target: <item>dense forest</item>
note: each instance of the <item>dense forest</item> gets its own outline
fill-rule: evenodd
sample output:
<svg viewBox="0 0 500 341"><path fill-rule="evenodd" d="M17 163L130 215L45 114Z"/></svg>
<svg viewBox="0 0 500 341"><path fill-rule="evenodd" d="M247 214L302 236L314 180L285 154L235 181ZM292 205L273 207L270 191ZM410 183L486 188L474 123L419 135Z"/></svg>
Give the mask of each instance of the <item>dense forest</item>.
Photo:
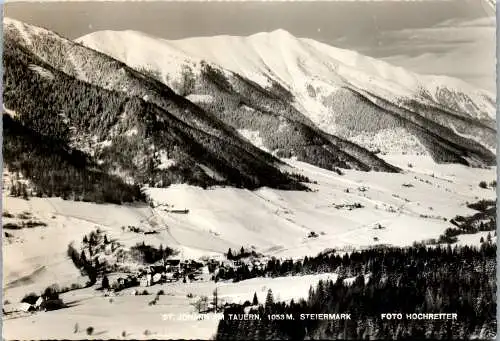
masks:
<svg viewBox="0 0 500 341"><path fill-rule="evenodd" d="M376 249L358 252L342 257L341 265L344 270L335 281L320 281L315 288L311 288L307 299L288 302L274 302L272 292L268 293L265 305L253 306L249 313L259 314L261 320L230 320L228 314L243 314L245 305L233 305L225 310L225 319L220 321L217 334L218 340L273 339L372 339L466 339L470 338L491 339L496 333L496 244L483 243L480 248L451 246L430 248L423 247ZM351 314L351 319L341 320L337 319L321 320L301 319L299 314L346 313ZM406 319L406 313L457 313L457 319ZM268 314L286 314L292 314L293 319L273 320L267 318ZM383 313L403 313L403 319L382 320ZM351 283L344 279L352 277L356 277Z"/></svg>
<svg viewBox="0 0 500 341"><path fill-rule="evenodd" d="M11 195L22 196L26 198L30 195L41 197L46 196L58 196L66 199L86 201L119 203L143 200L144 198L138 186L126 184L119 178L105 173L83 153L73 149L60 141L43 136L24 126L8 115L3 115L3 159L10 172L20 172L27 178L31 180L32 188L31 194L24 186L22 191L16 190L18 186L14 186L11 190Z"/></svg>

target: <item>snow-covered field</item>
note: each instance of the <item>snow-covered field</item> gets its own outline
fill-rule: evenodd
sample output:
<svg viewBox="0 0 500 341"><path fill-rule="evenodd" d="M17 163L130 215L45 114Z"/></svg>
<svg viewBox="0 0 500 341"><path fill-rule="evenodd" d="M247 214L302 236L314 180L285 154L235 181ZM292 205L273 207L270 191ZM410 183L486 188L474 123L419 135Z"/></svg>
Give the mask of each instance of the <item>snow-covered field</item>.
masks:
<svg viewBox="0 0 500 341"><path fill-rule="evenodd" d="M13 237L3 238L4 299L16 304L28 292L39 292L53 283L66 286L84 281L65 253L71 240L77 242L97 226L110 236L129 246L144 240L146 244L167 245L179 250L181 257L219 256L229 248L254 247L256 251L279 257L300 257L317 254L327 248L359 248L376 244L411 245L413 241L438 237L450 224L448 220L458 214L467 215L475 212L465 206L467 202L496 198L495 190L478 188L479 181L489 182L496 179L496 169L473 169L458 165L437 165L427 156L382 156L406 170L401 174L349 171L342 175L293 160L286 160L291 166L318 184L310 184L311 192L284 191L265 188L254 191L226 187L206 190L185 185L177 185L164 189L147 189L147 194L159 205L154 208L144 205L101 205L90 203L66 201L56 198L32 198L28 201L3 195L3 210L15 215L27 211L37 220L45 222L48 226L17 230L7 230ZM186 295L191 292L195 295L210 295L215 286L215 282L197 282L188 284L176 283L162 286L166 293L156 306L148 306L151 296L123 296L114 298L113 304L86 288L63 294L64 302L75 302L71 308L4 321L4 338L36 339L41 336L55 338L86 338L86 334L72 334L76 322L82 328L93 325L96 338L117 338L126 330L127 337L144 338L146 329L154 333L148 337L169 338L209 338L215 333L217 321L162 321L161 314L194 311ZM314 276L254 279L237 283L218 283L221 297L235 301L251 299L255 291L262 301L269 287L279 299L285 300L306 295L309 286L325 275ZM145 235L125 231L120 228L129 225L158 230L159 234ZM478 244L482 234L459 237L459 243ZM171 208L190 210L187 214L168 213ZM350 210L345 205L359 203L363 207ZM306 238L312 230L318 234L318 238ZM161 288L147 288L152 294ZM374 229L377 224L383 225L384 229Z"/></svg>
<svg viewBox="0 0 500 341"><path fill-rule="evenodd" d="M64 301L70 304L70 308L51 312L37 313L27 317L4 320L4 339L38 339L42 335L47 338L70 339L88 338L85 329L90 326L94 327L93 339L122 338L124 330L127 338L140 339L148 338L171 339L209 339L215 334L218 322L214 317L202 320L185 319L186 314L196 315L195 307L191 304L201 296L210 297L217 286L219 300L226 302L242 303L247 300L251 301L255 292L260 302L264 302L269 288L273 291L276 300L287 300L307 297L309 288L321 279L335 280L336 276L332 274L296 276L274 278L257 278L237 283L194 282L184 284L180 282L149 287L147 289L150 295L133 296L130 289L122 292L120 296L108 297L96 293L94 289L81 289L61 295ZM147 305L161 288L165 293L156 305ZM80 332L74 333L75 323L80 327ZM171 319L165 320L164 314L172 314ZM193 298L188 298L187 294L192 294Z"/></svg>

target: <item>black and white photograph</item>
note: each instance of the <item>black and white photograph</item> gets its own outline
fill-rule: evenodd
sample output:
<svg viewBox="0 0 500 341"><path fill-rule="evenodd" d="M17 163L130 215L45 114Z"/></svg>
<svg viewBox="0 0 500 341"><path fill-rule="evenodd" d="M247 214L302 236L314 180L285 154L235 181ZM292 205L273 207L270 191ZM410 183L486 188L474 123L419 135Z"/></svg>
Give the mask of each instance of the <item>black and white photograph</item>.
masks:
<svg viewBox="0 0 500 341"><path fill-rule="evenodd" d="M494 0L258 1L8 1L2 5L2 110L3 114L2 169L2 334L4 340L92 339L105 340L313 340L390 340L457 339L494 340L497 335L497 230L496 13Z"/></svg>

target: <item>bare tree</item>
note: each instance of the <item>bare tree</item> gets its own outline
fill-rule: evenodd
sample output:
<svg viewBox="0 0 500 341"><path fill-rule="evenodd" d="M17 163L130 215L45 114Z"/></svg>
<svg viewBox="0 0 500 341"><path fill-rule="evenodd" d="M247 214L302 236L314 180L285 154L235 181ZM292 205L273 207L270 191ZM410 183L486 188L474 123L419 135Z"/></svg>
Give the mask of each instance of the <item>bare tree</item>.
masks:
<svg viewBox="0 0 500 341"><path fill-rule="evenodd" d="M200 298L193 303L192 304L198 312L199 313L200 313L207 310L208 301L208 297L206 296L201 296Z"/></svg>

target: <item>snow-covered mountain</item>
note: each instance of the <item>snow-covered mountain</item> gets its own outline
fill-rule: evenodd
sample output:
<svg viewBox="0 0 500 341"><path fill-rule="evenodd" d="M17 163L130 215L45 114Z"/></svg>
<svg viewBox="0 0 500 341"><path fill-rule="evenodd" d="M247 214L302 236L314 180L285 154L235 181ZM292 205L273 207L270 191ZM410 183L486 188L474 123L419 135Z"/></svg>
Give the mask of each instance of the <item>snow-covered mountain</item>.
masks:
<svg viewBox="0 0 500 341"><path fill-rule="evenodd" d="M185 78L184 73L187 68L195 78L201 74L203 62L221 70L230 83L231 73L235 73L269 91L280 87L291 95L287 100L301 113L316 126L328 133L359 143L363 147L389 153L396 152L414 153L428 152L438 161L456 161L471 164L493 163L496 145L495 114L495 99L493 95L457 79L440 76L423 76L352 51L335 48L309 39L297 38L282 29L268 33L260 33L247 37L221 36L168 41L133 31L101 31L76 39L82 44L112 56L133 67L150 69L162 80L174 88ZM198 88L187 94L196 100L203 90Z"/></svg>
<svg viewBox="0 0 500 341"><path fill-rule="evenodd" d="M171 159L176 153L173 149L186 148L191 150L186 153L191 154L198 148L217 148L211 152L217 154L240 145L250 153L230 152L225 155L224 159L212 164L218 157L213 158L208 167L205 160L196 172L199 176L205 173L212 178L228 178L225 170L218 169L229 161L238 171L231 176L239 178L248 171L255 172L259 169L265 174L267 185L272 185L273 171L257 164L247 167L248 161L241 158L262 158L273 164L279 161L267 153L255 148L241 132L244 128L267 139L269 149L282 156L295 156L300 160L329 169L344 168L366 170L396 171L395 167L389 165L370 152L342 139L326 134L283 99L284 93L272 94L247 80L231 73L232 81L238 81L241 91L236 94L233 88L223 96L220 90L225 74L207 64L203 64L205 79L184 72L179 84L174 84L177 94L168 86L155 79L155 75L142 70L138 71L109 56L66 39L48 30L7 18L4 23L7 40L24 49L54 69L72 77L76 81L96 86L104 92L111 91L116 96L134 98L137 104L143 103L164 111L156 120L163 122L168 116L177 123L187 124L188 135L204 135L205 142L186 141L174 143L171 139L177 140L181 137L173 130L154 143L156 147L170 139L170 150L156 150L157 158ZM207 91L212 88L216 102L204 103L210 94L202 96L188 96L188 89L204 79L203 88ZM172 172L192 157L180 156L175 160L169 160L168 164L177 167L164 167L160 159L161 172ZM32 61L25 71L39 73L45 68ZM254 125L235 126L226 113L232 113L232 118L249 122ZM5 90L7 101L16 96L11 88ZM108 101L106 106L121 110L114 101ZM118 144L108 141L105 146L114 150ZM82 134L78 134L79 145L87 141ZM102 135L106 139L115 135L116 129L111 133ZM195 158L208 158L210 154L202 153ZM249 115L256 115L261 118L248 121ZM66 103L65 110L71 110L73 103ZM175 175L176 182L182 182L184 177ZM188 166L185 172L190 173L196 168ZM152 159L148 151L143 160ZM271 131L271 120L276 129ZM44 82L53 81L47 79L45 71ZM230 111L229 103L236 105ZM261 182L254 178L250 183ZM133 127L124 130L131 132ZM155 128L160 128L157 122Z"/></svg>
<svg viewBox="0 0 500 341"><path fill-rule="evenodd" d="M302 187L291 174L281 174L279 158L291 158L340 173L339 168L395 172L399 169L378 157L376 151L386 153L429 154L437 161L479 166L495 164L495 121L491 113L494 101L488 94L455 80L417 75L350 51L336 49L310 40L296 38L282 30L240 38L226 36L167 41L136 32L97 32L73 42L49 30L4 18L4 104L6 109L16 113L14 121L7 120L7 132L13 132L12 139L7 141L12 157L5 160L12 166L22 164L26 139L18 139L19 134L26 135L32 145L45 145L38 152L41 161L47 150L59 153L49 156L55 160L64 159L66 168L52 171L78 175L78 182L84 187L87 173L106 182L104 174L115 177L127 184L165 186L174 183L188 183L202 185L218 183L253 188L263 186L286 188ZM54 184L50 177L39 178L42 191ZM32 163L31 168L40 170Z"/></svg>
<svg viewBox="0 0 500 341"><path fill-rule="evenodd" d="M4 160L7 166L21 172L34 181L38 192L58 195L85 196L94 191L100 200L119 201L132 197L121 195L116 200L100 193L117 191L121 185L114 185L109 178L132 185L167 186L172 183L189 183L204 186L218 183L248 188L264 186L290 188L306 188L279 169L280 161L252 145L232 128L161 83L108 56L72 42L50 31L13 20L4 19L4 50L3 54L4 76L3 102L6 108L17 115L12 119L4 119ZM56 176L60 181L52 181Z"/></svg>
<svg viewBox="0 0 500 341"><path fill-rule="evenodd" d="M98 32L73 42L51 31L5 18L3 49L3 202L4 305L9 313L27 293L41 293L49 286L61 288L61 299L69 306L59 312L19 312L4 315L5 336L12 339L77 338L92 329L104 338L123 338L210 339L217 330L217 319L158 319L164 313L192 315L195 302L216 291L220 303L243 303L255 293L261 303L272 289L276 302L307 297L309 287L321 279L343 277L345 272L294 276L212 281L223 267L190 280L165 283L146 288L155 298L136 287L117 290L114 298L101 287L105 274L114 289L116 282L152 265L145 257L129 264L127 255L134 250L176 250L174 259L222 262L241 272L228 257L229 250L251 250L261 255L260 264L285 264L285 260L391 246L406 247L417 243L434 244L455 230L457 219L476 215L469 227L485 223L490 229L495 220L487 221L477 207L490 206L496 198L496 167L472 168L494 164L495 132L492 96L458 81L439 77L422 77L349 51L338 50L306 39L295 38L283 31L258 34L247 38L227 37L200 38L170 42L136 32ZM491 231L456 236L456 245L483 245ZM86 280L97 267L104 269L95 284ZM94 243L91 234L100 230L108 241ZM95 266L80 271L87 253ZM77 247L85 256L72 258ZM350 286L355 278L350 276L343 281Z"/></svg>

